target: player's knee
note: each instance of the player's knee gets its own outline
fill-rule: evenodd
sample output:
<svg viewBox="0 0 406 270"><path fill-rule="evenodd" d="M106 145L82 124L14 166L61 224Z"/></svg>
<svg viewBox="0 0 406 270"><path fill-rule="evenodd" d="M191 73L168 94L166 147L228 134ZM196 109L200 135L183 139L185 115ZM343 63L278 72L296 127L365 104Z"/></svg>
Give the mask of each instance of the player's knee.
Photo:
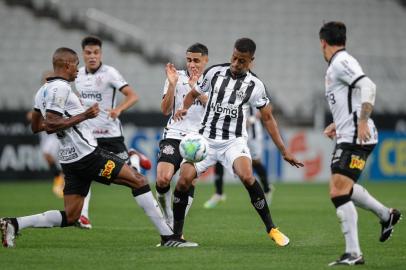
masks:
<svg viewBox="0 0 406 270"><path fill-rule="evenodd" d="M239 176L240 180L242 181L244 185L252 185L254 183L255 179L252 174L253 173L246 172L242 172L244 173L240 173Z"/></svg>
<svg viewBox="0 0 406 270"><path fill-rule="evenodd" d="M158 174L157 177L156 182L158 187L166 187L170 184L172 177L172 175L163 173L162 174Z"/></svg>

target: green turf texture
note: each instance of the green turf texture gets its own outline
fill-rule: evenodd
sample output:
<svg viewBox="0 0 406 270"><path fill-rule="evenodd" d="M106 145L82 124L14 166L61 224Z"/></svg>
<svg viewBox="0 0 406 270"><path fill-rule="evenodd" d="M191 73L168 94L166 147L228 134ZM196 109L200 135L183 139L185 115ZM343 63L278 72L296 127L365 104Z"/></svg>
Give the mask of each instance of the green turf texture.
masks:
<svg viewBox="0 0 406 270"><path fill-rule="evenodd" d="M0 270L15 269L146 269L231 269L256 269L330 269L326 265L344 252L344 242L334 208L329 199L327 184L277 184L271 207L273 217L280 230L289 236L291 240L290 246L284 248L278 247L268 238L263 225L249 201L248 194L241 184L230 184L225 186L227 200L216 208L208 210L203 208L203 204L210 196L213 190L212 185L199 184L196 189L194 202L186 223L184 232L186 239L198 242L201 247L190 249L160 248L154 247L159 241L159 236L150 222L135 202L127 188L116 186L108 187L95 183L92 188L93 195L90 207L90 216L93 226L93 230L83 230L76 228L28 229L23 230L16 243L17 247L13 249L0 249ZM376 216L364 210L359 210L359 234L361 247L367 264L355 269L406 269L406 224L405 219L396 225L393 237L383 244L379 242L380 225ZM62 209L63 201L55 197L51 192L51 184L47 182L28 182L14 183L0 183L0 216L18 216L38 213L53 209ZM365 185L371 193L387 205L396 207L406 214L406 183L369 183Z"/></svg>

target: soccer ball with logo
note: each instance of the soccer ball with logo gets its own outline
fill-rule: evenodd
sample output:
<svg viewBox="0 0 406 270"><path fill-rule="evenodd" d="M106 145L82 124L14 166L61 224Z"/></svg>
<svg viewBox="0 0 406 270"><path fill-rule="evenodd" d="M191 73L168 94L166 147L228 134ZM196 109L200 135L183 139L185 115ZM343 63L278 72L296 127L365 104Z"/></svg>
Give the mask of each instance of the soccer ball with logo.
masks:
<svg viewBox="0 0 406 270"><path fill-rule="evenodd" d="M193 163L202 161L207 155L208 148L208 144L205 138L202 136L198 134L187 134L181 141L179 145L179 148L181 156L186 160Z"/></svg>

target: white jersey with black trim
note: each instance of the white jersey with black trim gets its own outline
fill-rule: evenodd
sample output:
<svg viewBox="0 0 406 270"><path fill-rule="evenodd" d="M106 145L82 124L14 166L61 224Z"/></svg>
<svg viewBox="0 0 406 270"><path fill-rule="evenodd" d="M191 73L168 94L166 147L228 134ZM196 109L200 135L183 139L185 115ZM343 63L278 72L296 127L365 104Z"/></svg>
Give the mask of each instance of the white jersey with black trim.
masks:
<svg viewBox="0 0 406 270"><path fill-rule="evenodd" d="M189 85L189 76L186 70L178 70L177 72L179 76L175 90L174 97L172 112L171 116L168 121L163 133L163 138L179 139L180 140L187 134L193 132L197 133L200 127L200 123L204 112L204 105L197 99L195 99L192 105L189 109L185 117L182 118L184 120L176 121L172 118L177 110L183 107L183 101L185 96L189 93L191 89ZM163 91L163 95L166 95L169 84L168 80L166 79ZM197 82L198 86L201 83L203 76L201 76Z"/></svg>
<svg viewBox="0 0 406 270"><path fill-rule="evenodd" d="M247 124L247 131L249 140L257 140L262 141L263 137L263 128L261 120L257 115L258 113L258 109L250 105L249 110L249 114Z"/></svg>
<svg viewBox="0 0 406 270"><path fill-rule="evenodd" d="M325 81L325 93L333 118L336 128L336 133L337 143L348 143L361 144L357 138L358 134L358 124L361 108L361 96L360 89L355 87L355 86L358 81L366 76L363 71L357 60L353 57L344 49L343 49L336 52L329 61L329 66L326 72ZM371 138L365 144L376 144L378 140L377 130L372 119L368 119L368 125L370 130Z"/></svg>
<svg viewBox="0 0 406 270"><path fill-rule="evenodd" d="M128 84L118 71L113 67L103 64L93 73L87 72L85 67L80 67L75 83L76 90L78 91L85 104L91 104L96 102L99 104L100 112L97 117L89 120L89 125L92 130L93 135L97 138L103 138L118 137L122 136L122 127L119 118L113 119L109 117L109 110L116 108L117 91L121 91Z"/></svg>
<svg viewBox="0 0 406 270"><path fill-rule="evenodd" d="M199 133L211 139L222 140L226 140L239 137L247 138L248 136L246 128L247 124L247 119L249 107L253 106L259 109L265 106L269 103L269 99L267 95L265 86L262 81L249 71L245 74L237 77L233 77L230 71L230 63L210 67L206 72L202 83L195 89L202 93L209 92L209 98L202 121L202 126Z"/></svg>
<svg viewBox="0 0 406 270"><path fill-rule="evenodd" d="M85 111L78 96L73 91L68 81L58 77L54 77L52 78L48 78L46 83L38 90L35 97L34 110L41 112L42 116L46 119L46 112L51 112L59 115L65 118L69 118ZM97 145L97 142L93 136L87 124L88 121L84 121L71 127L56 133L59 141L59 145L58 158L61 163L71 163L79 160L94 151Z"/></svg>

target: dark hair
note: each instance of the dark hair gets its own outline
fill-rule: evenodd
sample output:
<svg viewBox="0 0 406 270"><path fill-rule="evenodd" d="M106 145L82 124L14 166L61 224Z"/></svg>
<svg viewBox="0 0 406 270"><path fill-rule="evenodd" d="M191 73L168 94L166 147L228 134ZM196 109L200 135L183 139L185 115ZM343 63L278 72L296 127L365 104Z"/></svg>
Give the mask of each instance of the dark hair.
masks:
<svg viewBox="0 0 406 270"><path fill-rule="evenodd" d="M319 35L320 40L324 40L326 41L328 45L345 46L346 42L346 27L344 23L336 21L332 21L330 22L324 23L320 30Z"/></svg>
<svg viewBox="0 0 406 270"><path fill-rule="evenodd" d="M100 47L101 49L102 45L102 41L98 37L92 36L88 36L84 38L83 39L81 43L82 49L86 48L84 47L90 45L95 45Z"/></svg>
<svg viewBox="0 0 406 270"><path fill-rule="evenodd" d="M204 45L200 43L193 43L186 51L186 52L197 53L201 53L203 55L208 55L208 48Z"/></svg>
<svg viewBox="0 0 406 270"><path fill-rule="evenodd" d="M251 55L252 56L254 55L256 50L256 46L255 42L251 39L247 38L241 38L235 41L234 48L240 52L245 53L245 52L249 52Z"/></svg>
<svg viewBox="0 0 406 270"><path fill-rule="evenodd" d="M54 68L57 66L63 65L65 62L71 60L68 58L73 56L73 57L77 58L77 53L73 50L69 48L65 47L61 47L57 49L56 49L53 55L52 61Z"/></svg>

